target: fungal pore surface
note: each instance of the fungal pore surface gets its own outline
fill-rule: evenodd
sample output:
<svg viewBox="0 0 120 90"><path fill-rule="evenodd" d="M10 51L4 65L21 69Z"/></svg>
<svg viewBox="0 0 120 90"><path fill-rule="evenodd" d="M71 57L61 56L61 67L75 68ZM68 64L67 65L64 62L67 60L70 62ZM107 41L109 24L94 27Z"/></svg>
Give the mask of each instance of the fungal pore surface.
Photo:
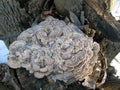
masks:
<svg viewBox="0 0 120 90"><path fill-rule="evenodd" d="M9 48L10 52L9 56L8 65L12 68L24 68L30 72L28 73L33 73L36 78L42 78L46 75L48 79L54 80L52 81L60 80L68 84L70 84L76 81L80 81L84 80L83 85L88 87L93 88L95 87L95 82L91 80L90 81L89 75L93 74L93 69L98 59L98 53L100 49L99 44L93 41L93 39L84 34L78 27L71 23L66 24L64 21L56 19L50 16L48 17L47 17L45 21L43 21L37 25L34 26L22 32L17 38L17 40L12 43ZM94 84L89 83L91 82L94 83Z"/></svg>

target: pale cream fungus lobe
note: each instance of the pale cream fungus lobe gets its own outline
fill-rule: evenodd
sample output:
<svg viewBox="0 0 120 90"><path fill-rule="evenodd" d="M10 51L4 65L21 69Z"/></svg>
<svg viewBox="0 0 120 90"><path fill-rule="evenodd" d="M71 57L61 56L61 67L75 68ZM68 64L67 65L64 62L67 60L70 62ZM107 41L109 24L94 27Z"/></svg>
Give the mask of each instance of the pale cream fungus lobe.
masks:
<svg viewBox="0 0 120 90"><path fill-rule="evenodd" d="M46 76L54 81L59 80L63 81L68 84L72 83L78 80L81 81L85 79L83 83L83 85L93 88L89 85L88 84L87 79L89 82L89 75L91 75L93 71L93 68L97 62L98 57L98 53L100 49L99 44L93 41L94 40L83 33L83 32L74 25L72 23L66 24L64 21L56 19L50 16L46 19L46 20L24 31L18 36L17 40L12 43L9 48L10 52L8 64L11 68L20 68L20 67L24 68L30 72L31 73L33 73L36 78L42 78Z"/></svg>

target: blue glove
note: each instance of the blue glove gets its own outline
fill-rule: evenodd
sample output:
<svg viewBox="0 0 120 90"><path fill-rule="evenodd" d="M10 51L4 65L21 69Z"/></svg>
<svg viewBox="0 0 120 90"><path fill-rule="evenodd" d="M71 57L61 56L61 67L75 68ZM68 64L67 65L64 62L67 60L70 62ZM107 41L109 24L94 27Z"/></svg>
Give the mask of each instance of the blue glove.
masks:
<svg viewBox="0 0 120 90"><path fill-rule="evenodd" d="M7 47L3 41L1 39L0 42L0 64L3 63L7 64L8 60L9 51Z"/></svg>

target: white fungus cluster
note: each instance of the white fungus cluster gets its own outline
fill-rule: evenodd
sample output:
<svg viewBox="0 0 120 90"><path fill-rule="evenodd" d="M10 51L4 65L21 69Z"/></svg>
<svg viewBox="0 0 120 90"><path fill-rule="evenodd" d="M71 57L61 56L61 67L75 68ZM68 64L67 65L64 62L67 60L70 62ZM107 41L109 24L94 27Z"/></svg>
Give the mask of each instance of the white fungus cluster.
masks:
<svg viewBox="0 0 120 90"><path fill-rule="evenodd" d="M88 83L87 81L89 77L89 75L91 75L93 71L93 67L94 67L98 57L98 53L100 49L99 45L91 38L86 35L74 25L70 23L66 25L64 21L56 19L50 16L46 19L46 20L35 26L30 28L23 32L18 36L17 40L12 43L9 48L10 52L8 64L11 68L24 68L30 72L35 74L33 75L37 78L42 78L46 76L50 79L55 80L53 81L59 80L63 81L68 84L72 83L78 80L81 81L85 79L85 82Z"/></svg>

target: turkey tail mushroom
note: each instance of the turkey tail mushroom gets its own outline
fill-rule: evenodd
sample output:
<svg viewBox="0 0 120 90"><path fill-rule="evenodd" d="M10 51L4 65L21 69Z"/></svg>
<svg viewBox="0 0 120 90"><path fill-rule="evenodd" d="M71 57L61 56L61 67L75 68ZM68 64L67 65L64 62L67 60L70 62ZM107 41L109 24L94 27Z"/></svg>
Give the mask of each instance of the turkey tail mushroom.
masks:
<svg viewBox="0 0 120 90"><path fill-rule="evenodd" d="M17 40L12 43L9 48L10 48L10 53L9 58L8 65L13 68L18 68L22 67L29 71L31 73L33 73L36 78L42 78L45 76L53 81L60 80L68 84L70 84L78 80L81 81L85 79L85 81L83 85L87 85L87 87L94 88L96 88L88 84L89 80L86 79L92 74L95 64L97 63L98 53L100 49L99 44L93 41L93 39L84 34L81 30L74 25L75 24L70 23L66 25L64 21L56 19L50 16L46 19L46 20L33 27L28 29L20 34L17 39ZM95 82L94 79L93 82Z"/></svg>

